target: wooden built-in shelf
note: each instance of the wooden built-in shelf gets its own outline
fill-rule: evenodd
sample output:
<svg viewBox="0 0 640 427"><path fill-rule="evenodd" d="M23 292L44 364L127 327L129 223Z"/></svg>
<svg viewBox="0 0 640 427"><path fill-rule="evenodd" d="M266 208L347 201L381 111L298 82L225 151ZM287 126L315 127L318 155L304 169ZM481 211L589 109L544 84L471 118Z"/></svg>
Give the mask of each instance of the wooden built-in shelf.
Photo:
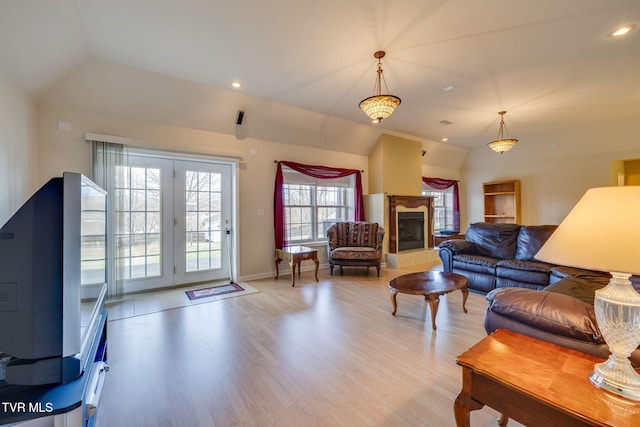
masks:
<svg viewBox="0 0 640 427"><path fill-rule="evenodd" d="M521 220L520 195L520 180L510 180L508 181L501 181L487 182L483 183L484 207L484 222L493 223L514 223L519 224Z"/></svg>

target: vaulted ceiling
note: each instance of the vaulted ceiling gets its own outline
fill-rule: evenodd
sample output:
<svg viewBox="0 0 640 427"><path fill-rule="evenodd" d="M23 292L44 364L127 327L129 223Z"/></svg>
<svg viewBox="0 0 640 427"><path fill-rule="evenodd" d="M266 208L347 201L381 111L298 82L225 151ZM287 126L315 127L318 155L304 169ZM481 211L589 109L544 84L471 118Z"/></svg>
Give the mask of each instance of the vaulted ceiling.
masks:
<svg viewBox="0 0 640 427"><path fill-rule="evenodd" d="M188 81L241 96L304 109L356 123L436 141L448 138L447 144L470 148L486 144L497 135L500 109L509 111L505 118L510 135L523 140L545 129L560 132L589 123L640 118L640 28L619 39L607 35L622 24L640 23L639 0L488 0L480 1L458 0L232 0L0 0L0 68L38 100L89 57ZM389 91L403 100L394 115L375 126L358 108L359 101L372 94L377 62L372 54L379 49L388 52L382 63ZM231 89L232 80L244 84L240 89Z"/></svg>

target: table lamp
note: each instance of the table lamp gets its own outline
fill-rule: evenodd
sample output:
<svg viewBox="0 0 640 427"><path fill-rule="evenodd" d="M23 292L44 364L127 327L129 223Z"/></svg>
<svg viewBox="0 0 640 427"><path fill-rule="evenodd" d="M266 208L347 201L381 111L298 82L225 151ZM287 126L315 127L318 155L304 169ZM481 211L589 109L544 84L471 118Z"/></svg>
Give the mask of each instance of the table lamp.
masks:
<svg viewBox="0 0 640 427"><path fill-rule="evenodd" d="M612 355L604 362L596 364L590 378L592 383L601 388L634 401L640 401L640 375L634 371L628 357L640 344L640 295L633 287L629 279L632 274L640 274L640 186L590 188L558 227L536 255L536 259L552 263L594 270L609 271L612 277L608 285L595 293L594 308L598 325Z"/></svg>

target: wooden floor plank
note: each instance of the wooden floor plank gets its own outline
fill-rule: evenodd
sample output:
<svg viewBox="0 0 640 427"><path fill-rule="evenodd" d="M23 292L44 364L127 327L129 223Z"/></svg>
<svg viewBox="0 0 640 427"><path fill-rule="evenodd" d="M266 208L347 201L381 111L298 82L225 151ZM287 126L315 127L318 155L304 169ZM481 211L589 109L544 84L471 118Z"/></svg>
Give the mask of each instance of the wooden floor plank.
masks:
<svg viewBox="0 0 640 427"><path fill-rule="evenodd" d="M330 276L328 270L320 270L317 284L311 272L303 272L293 288L286 277L250 281L258 293L153 313L109 322L108 353L110 366L98 414L97 427L131 426L454 426L453 402L461 387L461 370L454 359L484 336L483 322L486 305L484 295L471 292L467 305L467 315L461 309L462 294L457 292L442 296L437 318L438 330L432 332L428 304L419 296L398 294L398 314L393 317L387 282L399 275L428 268L417 266L402 270L383 268L379 278L363 269L345 268L345 274ZM489 407L472 413L472 426L494 426L498 414Z"/></svg>

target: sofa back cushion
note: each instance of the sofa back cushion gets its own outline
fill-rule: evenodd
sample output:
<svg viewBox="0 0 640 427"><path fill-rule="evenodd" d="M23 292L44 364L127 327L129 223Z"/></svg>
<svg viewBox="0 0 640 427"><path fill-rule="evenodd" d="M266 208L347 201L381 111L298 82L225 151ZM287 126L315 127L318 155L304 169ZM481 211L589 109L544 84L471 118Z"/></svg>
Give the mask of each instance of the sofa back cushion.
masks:
<svg viewBox="0 0 640 427"><path fill-rule="evenodd" d="M548 239L558 226L556 225L538 225L536 226L522 226L519 231L517 239L517 250L515 256L515 260L529 261L533 261L536 254Z"/></svg>
<svg viewBox="0 0 640 427"><path fill-rule="evenodd" d="M502 224L480 223L475 223L470 225L466 232L465 240L474 243L477 247L480 254L488 257L504 259L514 259L516 253L518 233L521 226L517 224Z"/></svg>
<svg viewBox="0 0 640 427"><path fill-rule="evenodd" d="M364 247L366 246L376 248L377 244L378 223L360 222L339 222L334 225L336 225L337 242L336 247Z"/></svg>

